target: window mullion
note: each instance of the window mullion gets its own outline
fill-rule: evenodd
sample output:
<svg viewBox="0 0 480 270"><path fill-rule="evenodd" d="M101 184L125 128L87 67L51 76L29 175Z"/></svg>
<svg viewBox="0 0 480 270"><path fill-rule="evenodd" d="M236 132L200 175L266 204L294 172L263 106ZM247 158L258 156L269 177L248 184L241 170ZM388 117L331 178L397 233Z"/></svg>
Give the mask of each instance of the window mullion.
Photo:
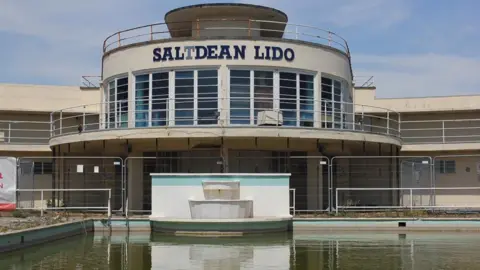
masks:
<svg viewBox="0 0 480 270"><path fill-rule="evenodd" d="M115 78L114 91L114 120L114 128L118 128L118 123L117 119L118 115L118 106L117 101L118 97L117 86L118 80L119 79Z"/></svg>
<svg viewBox="0 0 480 270"><path fill-rule="evenodd" d="M198 125L198 85L198 70L194 70L194 85L193 101L194 99L193 106L193 125Z"/></svg>
<svg viewBox="0 0 480 270"><path fill-rule="evenodd" d="M168 120L169 126L173 126L175 122L175 75L175 71L169 71L169 98L168 102L169 106L168 111Z"/></svg>
<svg viewBox="0 0 480 270"><path fill-rule="evenodd" d="M296 114L297 118L296 124L297 128L301 123L300 119L301 115L301 110L300 106L301 100L300 102L301 97L300 84L300 76L297 72L296 77Z"/></svg>
<svg viewBox="0 0 480 270"><path fill-rule="evenodd" d="M152 107L153 100L152 102L153 90L153 74L151 73L149 74L149 78L148 103L148 114L147 119L148 123L147 126L150 127L152 126Z"/></svg>
<svg viewBox="0 0 480 270"><path fill-rule="evenodd" d="M254 74L254 70L251 70L250 73L250 125L254 125L255 123L255 117L254 112L255 114L254 105L255 94L254 89L254 78L255 80Z"/></svg>
<svg viewBox="0 0 480 270"><path fill-rule="evenodd" d="M279 112L280 108L279 89L280 82L279 84L279 73L278 71L274 71L273 74L273 80L272 99L273 97L272 103L272 107L273 111L278 112ZM278 118L277 121L279 120Z"/></svg>

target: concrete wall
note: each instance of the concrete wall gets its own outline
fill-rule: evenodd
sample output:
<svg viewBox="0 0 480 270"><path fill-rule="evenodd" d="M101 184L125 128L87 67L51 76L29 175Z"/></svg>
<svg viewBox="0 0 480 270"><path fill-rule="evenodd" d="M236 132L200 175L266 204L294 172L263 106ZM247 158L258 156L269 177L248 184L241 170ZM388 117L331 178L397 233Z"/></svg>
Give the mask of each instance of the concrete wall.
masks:
<svg viewBox="0 0 480 270"><path fill-rule="evenodd" d="M378 107L379 108L365 108L366 111L373 112L381 112L381 108L386 108L398 112L430 112L443 111L447 112L456 111L467 111L480 109L480 95L458 96L430 97L408 98L376 98L376 88L355 88L355 103L360 104Z"/></svg>
<svg viewBox="0 0 480 270"><path fill-rule="evenodd" d="M40 85L5 84L4 84L0 84L0 95L2 98L0 101L0 111L11 111L22 112L26 111L51 113L50 112L71 107L79 106L83 104L87 104L98 103L100 99L100 93L99 89L83 89L77 86L62 86ZM78 111L83 111L83 108L78 108Z"/></svg>
<svg viewBox="0 0 480 270"><path fill-rule="evenodd" d="M240 180L240 199L253 199L253 217L286 217L290 215L289 202L289 175L285 174L253 174L249 175L235 174L226 175L198 174L152 174L152 217L165 218L179 218L190 219L191 217L189 204L188 200L193 198L196 200L200 200L204 199L202 184L203 181L212 180L217 181L227 181Z"/></svg>

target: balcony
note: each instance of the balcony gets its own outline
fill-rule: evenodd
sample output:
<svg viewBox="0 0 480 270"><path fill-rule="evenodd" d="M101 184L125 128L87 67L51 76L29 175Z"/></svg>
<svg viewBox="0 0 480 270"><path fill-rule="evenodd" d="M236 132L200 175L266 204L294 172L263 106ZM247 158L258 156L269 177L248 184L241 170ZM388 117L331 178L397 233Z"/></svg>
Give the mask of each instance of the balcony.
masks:
<svg viewBox="0 0 480 270"><path fill-rule="evenodd" d="M385 115L381 116L367 113L353 113L353 108L364 108L366 112L370 106L327 100L310 101L307 103L301 100L291 100L290 104L284 99L277 101L270 98L254 99L247 98L241 99L230 99L206 98L171 100L165 99L140 99L132 101L123 101L86 105L53 112L51 116L52 122L52 137L99 131L131 129L199 128L203 132L210 128L256 128L293 129L346 131L389 136L398 139L400 134L398 113L384 109ZM86 111L97 109L102 112L99 117L92 113L77 113L82 109Z"/></svg>

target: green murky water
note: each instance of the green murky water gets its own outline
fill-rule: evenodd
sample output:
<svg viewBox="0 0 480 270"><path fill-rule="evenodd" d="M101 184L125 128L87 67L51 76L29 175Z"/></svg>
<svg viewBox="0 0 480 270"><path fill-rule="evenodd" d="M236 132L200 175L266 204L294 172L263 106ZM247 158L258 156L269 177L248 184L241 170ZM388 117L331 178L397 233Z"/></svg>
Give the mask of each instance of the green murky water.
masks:
<svg viewBox="0 0 480 270"><path fill-rule="evenodd" d="M156 269L262 269L375 269L430 269L480 269L480 234L467 234L429 233L400 235L383 233L375 234L368 233L346 234L296 233L292 235L280 235L233 238L203 238L175 237L153 234L97 234L75 237L15 252L0 254L0 269Z"/></svg>

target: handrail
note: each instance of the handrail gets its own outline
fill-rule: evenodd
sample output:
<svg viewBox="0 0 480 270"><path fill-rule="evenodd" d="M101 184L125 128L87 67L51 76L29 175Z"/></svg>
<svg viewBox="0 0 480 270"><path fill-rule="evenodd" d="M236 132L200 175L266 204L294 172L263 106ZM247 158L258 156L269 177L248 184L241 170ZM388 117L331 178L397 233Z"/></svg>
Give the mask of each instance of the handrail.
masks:
<svg viewBox="0 0 480 270"><path fill-rule="evenodd" d="M400 116L397 112L384 108L385 115L377 115L359 110L354 112L355 108L372 107L353 103L328 100L323 100L276 98L224 98L200 97L196 99L191 98L163 99L150 99L124 100L83 105L51 112L51 137L62 135L101 130L135 128L144 128L155 126L154 122L162 122L161 127L190 127L194 126L201 127L256 127L260 125L259 111L264 111L278 121L275 125L279 128L285 127L290 128L305 128L310 129L314 128L383 134L399 138L400 132ZM234 108L210 107L212 103L225 104L236 101L257 104L252 108ZM284 109L275 108L275 104L285 103L296 104L304 101L309 103L310 108ZM166 109L136 109L139 103L144 104L164 104ZM189 109L181 108L173 109L175 104L190 103L197 103L197 113L193 113L193 108ZM174 119L173 114L182 111L192 112L191 116ZM90 105L98 108L99 117L89 117L97 115L93 113L85 113ZM248 112L248 116L229 115L234 110ZM83 113L72 113L69 111L80 111L79 107L85 109ZM155 112L162 113L163 117L153 116ZM183 121L181 124L175 121ZM272 114L277 114L274 118ZM138 115L142 116L135 119Z"/></svg>
<svg viewBox="0 0 480 270"><path fill-rule="evenodd" d="M50 121L35 121L13 120L0 120L0 144L9 144L40 145L44 145L48 144L50 131L51 123Z"/></svg>
<svg viewBox="0 0 480 270"><path fill-rule="evenodd" d="M327 46L341 50L350 58L350 51L347 41L342 37L331 31L316 27L300 24L295 24L276 21L248 19L221 18L223 19L201 19L197 21L197 28L176 29L172 30L168 29L168 25L177 24L191 24L192 21L163 22L139 26L119 31L112 34L105 39L103 43L103 52L106 53L117 48L125 46L122 42L141 37L148 37L128 44L134 44L147 41L157 40L161 39L154 36L158 34L169 34L164 38L171 39L171 31L179 32L184 31L190 31L195 30L196 33L191 38L199 38L201 32L212 30L234 30L247 30L248 36L252 37L252 32L258 31L267 32L276 32L283 33L283 38L285 38L285 34L294 34L294 40L305 40L300 37L307 36L315 38L315 40L327 40ZM222 22L246 22L246 27L236 26L221 26ZM267 28L266 24L275 24L284 25L285 30L273 29ZM205 22L220 22L214 27L205 27L201 24ZM307 33L301 29L307 29L319 32L319 34ZM263 23L262 28L252 27L252 23ZM165 30L159 31L154 28L165 27ZM287 31L287 27L293 27L295 31ZM116 44L119 46L112 48L112 44ZM134 34L141 31L142 33Z"/></svg>
<svg viewBox="0 0 480 270"><path fill-rule="evenodd" d="M20 207L21 209L28 210L40 210L42 217L45 210L60 210L58 209L67 210L86 210L90 209L97 210L107 210L107 216L110 218L112 214L111 206L112 194L112 190L109 188L99 188L97 189L16 189L16 192L40 192L40 203L41 201L40 207ZM57 191L76 192L94 192L99 191L104 192L108 192L107 202L107 206L65 206L43 207L43 203L45 199L44 192L59 192Z"/></svg>
<svg viewBox="0 0 480 270"><path fill-rule="evenodd" d="M480 205L471 204L461 205L436 205L433 200L433 196L433 192L439 190L470 190L468 191L476 190L480 191L480 187L426 187L404 188L399 187L397 188L361 188L350 187L346 188L335 188L335 210L337 215L340 209L356 209L360 210L373 209L379 210L392 209L409 209L411 212L415 209L427 209L431 210L436 209L462 209L471 208L478 209ZM349 205L339 205L339 191L386 191L408 191L408 195L409 203L405 204L403 198L398 198L398 202L402 202L398 205L381 205L375 206L367 205L363 206ZM427 200L430 203L426 204L415 205L413 200L414 196L418 196L419 195L412 192L418 190L422 190L432 192L430 194L422 194L419 196L428 196L432 198Z"/></svg>

